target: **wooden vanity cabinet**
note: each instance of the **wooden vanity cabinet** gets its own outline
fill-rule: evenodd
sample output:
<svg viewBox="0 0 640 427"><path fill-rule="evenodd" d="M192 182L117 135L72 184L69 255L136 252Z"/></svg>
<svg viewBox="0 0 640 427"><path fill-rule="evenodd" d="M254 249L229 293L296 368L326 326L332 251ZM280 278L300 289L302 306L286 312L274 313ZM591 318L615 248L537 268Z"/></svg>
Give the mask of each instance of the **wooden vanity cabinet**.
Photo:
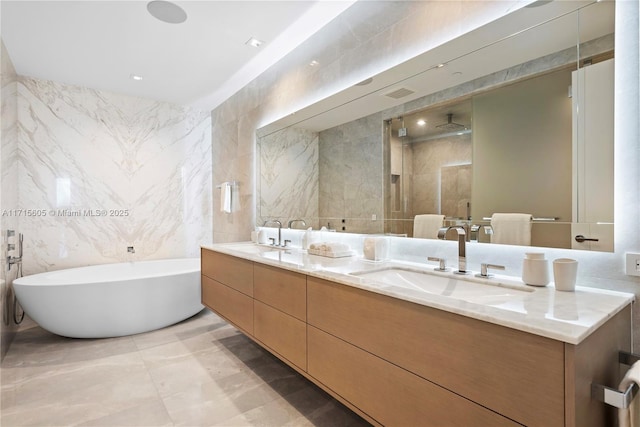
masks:
<svg viewBox="0 0 640 427"><path fill-rule="evenodd" d="M401 300L314 278L308 278L308 324L320 329L440 386L525 425L564 426L564 346L561 342ZM309 360L309 373L315 377L314 364ZM310 349L314 346L310 337Z"/></svg>
<svg viewBox="0 0 640 427"><path fill-rule="evenodd" d="M306 275L263 265L254 264L254 336L269 349L273 351L305 372L307 368L306 301Z"/></svg>
<svg viewBox="0 0 640 427"><path fill-rule="evenodd" d="M201 297L202 303L236 326L245 333L253 335L253 262L207 250L201 249Z"/></svg>
<svg viewBox="0 0 640 427"><path fill-rule="evenodd" d="M247 261L203 249L202 266L202 302L239 328L246 334L302 374L375 425L488 426L598 427L615 424L615 409L590 398L591 382L615 386L619 381L618 350L630 351L630 305L616 314L577 346L552 339L287 270Z"/></svg>

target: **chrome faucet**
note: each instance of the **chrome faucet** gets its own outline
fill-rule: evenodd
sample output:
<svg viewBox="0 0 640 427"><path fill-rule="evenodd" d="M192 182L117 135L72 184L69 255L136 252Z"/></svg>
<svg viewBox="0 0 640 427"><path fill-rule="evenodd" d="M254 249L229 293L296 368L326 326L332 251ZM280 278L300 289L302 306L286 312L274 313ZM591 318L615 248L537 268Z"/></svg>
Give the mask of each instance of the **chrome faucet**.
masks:
<svg viewBox="0 0 640 427"><path fill-rule="evenodd" d="M466 231L464 227L460 225L454 225L456 226L442 227L438 232L438 238L446 241L446 236L447 232L451 229L456 229L458 236L458 270L453 272L456 274L467 274L468 272L466 269Z"/></svg>
<svg viewBox="0 0 640 427"><path fill-rule="evenodd" d="M302 219L293 219L288 222L288 228L291 229L292 224L296 222L301 222L304 228L305 226L306 228L306 222Z"/></svg>
<svg viewBox="0 0 640 427"><path fill-rule="evenodd" d="M263 225L263 226L267 226L267 224L272 223L274 223L278 225L278 238L277 245L276 245L274 241L274 246L279 246L281 245L281 233L282 223L278 220L266 220Z"/></svg>

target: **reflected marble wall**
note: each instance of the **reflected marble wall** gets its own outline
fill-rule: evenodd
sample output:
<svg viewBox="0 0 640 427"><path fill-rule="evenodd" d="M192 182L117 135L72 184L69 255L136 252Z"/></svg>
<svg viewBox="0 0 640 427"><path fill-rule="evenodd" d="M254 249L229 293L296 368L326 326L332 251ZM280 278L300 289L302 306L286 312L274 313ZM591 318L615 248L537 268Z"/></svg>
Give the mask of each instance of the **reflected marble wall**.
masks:
<svg viewBox="0 0 640 427"><path fill-rule="evenodd" d="M34 210L19 217L20 227L25 236L24 274L77 266L131 260L199 256L199 245L212 241L211 119L210 114L171 104L30 78L20 78L17 88L19 165L19 208ZM127 253L127 245L136 247L134 256Z"/></svg>
<svg viewBox="0 0 640 427"><path fill-rule="evenodd" d="M0 210L3 214L0 218L1 242L0 259L4 261L7 257L7 245L6 230L11 229L18 232L18 217L5 214L10 210L17 208L17 182L18 178L17 165L17 76L10 58L3 43L0 42L1 47L0 58L1 69L0 74L1 88L0 99L1 103L0 132L1 145L0 156L0 173L1 177L0 200ZM5 261L0 269L0 311L2 322L0 326L1 337L0 348L0 358L4 358L17 329L13 321L13 294L11 286L17 270L15 266L8 270Z"/></svg>
<svg viewBox="0 0 640 427"><path fill-rule="evenodd" d="M463 135L443 138L430 141L411 144L413 168L413 191L410 197L413 203L413 216L426 213L440 213L447 216L466 217L466 202L470 202L471 192L471 175L467 174L466 179L457 180L458 171L454 172L446 167L455 165L468 164L472 163L472 138L470 133ZM453 174L452 180L445 180L446 173ZM459 204L464 207L461 212ZM460 189L456 184L460 183ZM447 185L446 190L443 185Z"/></svg>
<svg viewBox="0 0 640 427"><path fill-rule="evenodd" d="M259 180L258 197L259 202L257 224L262 225L266 219L279 219L286 227L286 222L293 219L304 219L308 226L318 228L318 224L311 223L311 218L318 218L318 177L319 173L318 154L318 132L290 128L280 131L262 138L260 142Z"/></svg>
<svg viewBox="0 0 640 427"><path fill-rule="evenodd" d="M382 118L381 114L374 114L321 132L319 133L320 150L319 211L322 225L341 231L344 225L346 232L363 233L383 233L383 221L371 220L372 216L382 219L384 214L383 173Z"/></svg>

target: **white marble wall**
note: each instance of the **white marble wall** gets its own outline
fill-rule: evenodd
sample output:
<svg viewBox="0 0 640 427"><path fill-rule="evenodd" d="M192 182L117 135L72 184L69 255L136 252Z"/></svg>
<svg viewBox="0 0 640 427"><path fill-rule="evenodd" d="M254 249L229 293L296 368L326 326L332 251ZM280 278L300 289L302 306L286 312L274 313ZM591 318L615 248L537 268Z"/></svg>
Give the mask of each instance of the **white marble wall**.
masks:
<svg viewBox="0 0 640 427"><path fill-rule="evenodd" d="M18 85L19 208L34 210L20 214L20 227L25 236L24 274L76 266L133 260L199 256L199 244L211 242L212 236L212 198L210 126L210 114L175 105L31 78L20 78ZM127 254L127 246L135 246L135 255Z"/></svg>
<svg viewBox="0 0 640 427"><path fill-rule="evenodd" d="M4 43L0 42L1 47L0 58L1 69L0 73L1 87L0 100L1 104L0 129L1 148L0 153L0 211L4 212L17 207L17 184L18 180L17 159L17 76L11 60L5 48ZM9 270L5 262L7 255L7 246L6 231L10 229L18 232L18 218L3 214L0 217L1 246L0 251L0 258L3 262L0 268L0 331L1 335L0 350L0 358L4 357L13 338L17 328L13 321L13 294L11 286L13 280L16 276L17 267L13 267Z"/></svg>

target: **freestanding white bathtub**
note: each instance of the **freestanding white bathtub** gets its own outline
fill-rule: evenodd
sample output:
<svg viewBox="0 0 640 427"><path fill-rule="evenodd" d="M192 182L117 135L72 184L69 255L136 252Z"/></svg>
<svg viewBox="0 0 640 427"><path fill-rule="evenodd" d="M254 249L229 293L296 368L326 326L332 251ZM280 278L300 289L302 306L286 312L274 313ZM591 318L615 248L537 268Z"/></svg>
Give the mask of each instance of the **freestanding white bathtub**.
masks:
<svg viewBox="0 0 640 427"><path fill-rule="evenodd" d="M43 328L58 335L76 338L101 338L122 336L145 332L165 327L188 318L202 310L200 283L200 258L186 258L109 264L61 270L37 274L17 279L13 283L17 298L26 313Z"/></svg>

